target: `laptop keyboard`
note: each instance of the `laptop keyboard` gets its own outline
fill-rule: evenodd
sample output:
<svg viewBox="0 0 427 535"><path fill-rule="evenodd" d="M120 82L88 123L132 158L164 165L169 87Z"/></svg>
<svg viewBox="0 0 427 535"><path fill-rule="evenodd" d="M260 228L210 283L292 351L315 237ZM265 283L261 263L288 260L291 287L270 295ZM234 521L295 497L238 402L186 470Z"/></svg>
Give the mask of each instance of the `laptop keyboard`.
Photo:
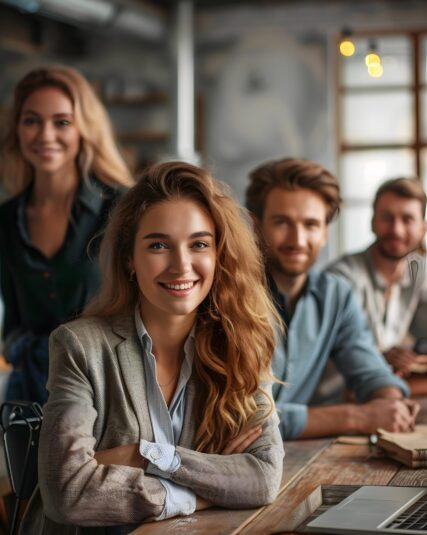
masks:
<svg viewBox="0 0 427 535"><path fill-rule="evenodd" d="M405 529L422 532L423 531L427 532L427 495L424 495L396 518L387 527L387 529Z"/></svg>

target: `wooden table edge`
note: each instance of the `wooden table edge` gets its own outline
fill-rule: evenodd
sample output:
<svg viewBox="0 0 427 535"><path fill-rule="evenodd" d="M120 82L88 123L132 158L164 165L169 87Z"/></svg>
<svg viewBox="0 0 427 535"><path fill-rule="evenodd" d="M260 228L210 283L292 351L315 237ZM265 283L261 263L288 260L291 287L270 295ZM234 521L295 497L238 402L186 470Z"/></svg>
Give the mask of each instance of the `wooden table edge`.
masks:
<svg viewBox="0 0 427 535"><path fill-rule="evenodd" d="M290 485L306 470L308 466L312 464L321 454L324 451L336 440L336 437L331 437L331 440L320 447L318 452L310 458L308 462L297 471L281 488L276 498L277 501L281 494L285 492ZM229 535L238 535L246 526L252 522L261 514L272 504L269 504L262 507L256 511L249 517L237 528Z"/></svg>

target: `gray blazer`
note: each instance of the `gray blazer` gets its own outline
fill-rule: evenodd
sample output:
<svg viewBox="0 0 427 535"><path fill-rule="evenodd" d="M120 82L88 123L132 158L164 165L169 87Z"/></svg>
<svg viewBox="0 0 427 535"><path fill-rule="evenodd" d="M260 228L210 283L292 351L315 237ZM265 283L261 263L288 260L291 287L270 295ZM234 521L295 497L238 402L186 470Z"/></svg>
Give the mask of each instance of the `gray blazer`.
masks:
<svg viewBox="0 0 427 535"><path fill-rule="evenodd" d="M115 465L100 465L94 458L95 451L138 442L142 438L153 442L153 434L147 402L141 351L132 315L116 317L112 320L95 318L78 320L61 326L52 333L50 343L49 399L44 408L44 417L39 446L39 489L32 498L21 526L21 535L60 535L95 534L98 530L90 527L143 522L160 514L165 503L165 490L158 479L138 468ZM282 475L283 445L279 432L277 415L270 417L263 425L263 434L243 454L225 455L207 454L194 451L195 429L193 414L200 388L194 374L187 385L186 409L182 432L177 449L181 458L181 466L170 478L177 483L191 488L195 493L216 505L231 508L253 508L272 502L278 493ZM262 410L262 396L256 395L256 399Z"/></svg>

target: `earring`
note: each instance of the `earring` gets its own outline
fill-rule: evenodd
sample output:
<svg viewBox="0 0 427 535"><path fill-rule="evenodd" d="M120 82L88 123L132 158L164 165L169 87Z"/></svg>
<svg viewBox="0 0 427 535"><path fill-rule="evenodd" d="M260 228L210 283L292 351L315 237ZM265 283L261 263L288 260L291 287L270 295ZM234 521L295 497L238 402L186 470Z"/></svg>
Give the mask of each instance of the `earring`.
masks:
<svg viewBox="0 0 427 535"><path fill-rule="evenodd" d="M136 282L135 281L135 270L133 270L130 272L129 281L132 283Z"/></svg>

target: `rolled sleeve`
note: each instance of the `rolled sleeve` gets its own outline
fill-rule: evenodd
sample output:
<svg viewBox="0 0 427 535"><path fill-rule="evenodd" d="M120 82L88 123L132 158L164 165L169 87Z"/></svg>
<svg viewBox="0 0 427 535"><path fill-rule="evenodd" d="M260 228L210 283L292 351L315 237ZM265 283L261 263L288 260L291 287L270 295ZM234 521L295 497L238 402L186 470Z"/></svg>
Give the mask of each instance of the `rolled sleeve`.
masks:
<svg viewBox="0 0 427 535"><path fill-rule="evenodd" d="M304 430L306 426L308 413L308 409L307 405L294 403L284 403L276 402L277 413L280 419L279 428L283 440L292 440L298 438Z"/></svg>
<svg viewBox="0 0 427 535"><path fill-rule="evenodd" d="M158 469L150 471L150 467L148 467L147 472L154 474L164 477L171 474L179 468L181 463L179 456L174 445L170 444L162 444L154 442L149 442L143 439L140 442L139 452L142 456L149 461L153 468Z"/></svg>
<svg viewBox="0 0 427 535"><path fill-rule="evenodd" d="M359 402L364 402L370 399L374 392L380 389L388 387L395 387L398 389L400 389L404 397L409 397L410 391L408 384L404 380L392 373L390 369L390 374L380 375L372 378L361 385L357 392L357 398Z"/></svg>
<svg viewBox="0 0 427 535"><path fill-rule="evenodd" d="M155 520L163 520L177 515L186 516L192 514L196 509L196 495L192 490L167 480L159 478L159 480L165 488L166 494L165 506L162 512Z"/></svg>
<svg viewBox="0 0 427 535"><path fill-rule="evenodd" d="M358 302L352 292L348 290L341 316L341 322L336 342L331 355L335 362L337 368L344 377L348 388L354 392L358 400L363 402L370 398L373 393L380 388L393 387L400 389L404 396L409 396L409 387L404 381L395 375L383 356L376 348L372 333L369 329L366 318Z"/></svg>

